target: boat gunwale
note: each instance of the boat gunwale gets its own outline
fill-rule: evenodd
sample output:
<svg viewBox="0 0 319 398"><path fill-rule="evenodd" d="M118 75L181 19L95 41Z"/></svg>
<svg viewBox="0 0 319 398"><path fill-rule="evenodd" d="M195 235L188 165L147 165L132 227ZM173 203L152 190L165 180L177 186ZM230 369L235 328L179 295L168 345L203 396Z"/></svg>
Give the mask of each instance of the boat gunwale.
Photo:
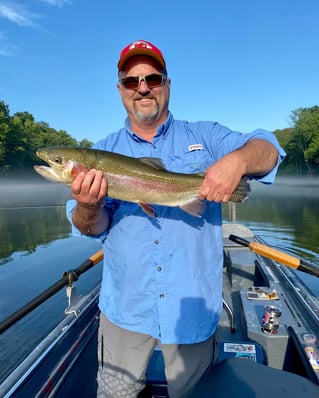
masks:
<svg viewBox="0 0 319 398"><path fill-rule="evenodd" d="M51 351L55 348L76 322L85 314L87 309L96 301L98 300L100 288L100 283L90 291L86 299L78 310L77 316L73 313L69 314L51 330L51 332L22 360L0 384L0 395L5 398L10 396L18 390L20 386L24 383L49 355Z"/></svg>

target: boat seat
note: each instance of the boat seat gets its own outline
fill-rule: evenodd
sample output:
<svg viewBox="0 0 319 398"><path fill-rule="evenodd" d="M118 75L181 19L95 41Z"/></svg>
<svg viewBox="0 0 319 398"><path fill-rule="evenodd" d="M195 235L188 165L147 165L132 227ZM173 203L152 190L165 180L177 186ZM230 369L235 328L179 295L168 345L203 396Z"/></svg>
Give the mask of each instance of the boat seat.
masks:
<svg viewBox="0 0 319 398"><path fill-rule="evenodd" d="M236 356L237 357L243 358L263 364L267 363L266 362L262 346L254 342L234 342L218 341L217 350L217 357L215 360L215 365L225 360ZM161 385L167 382L166 380L164 368L164 361L162 353L160 346L156 346L151 357L146 373L146 376L149 384Z"/></svg>
<svg viewBox="0 0 319 398"><path fill-rule="evenodd" d="M254 342L241 342L243 341L238 342L230 341L232 342L222 341L218 341L217 346L217 357L215 360L215 365L222 361L234 357L238 357L247 359L264 364L266 363L266 361L263 350L261 345ZM146 371L146 378L150 384L155 384L166 383L166 380L164 368L164 360L162 352L160 346L156 346L151 357L149 364Z"/></svg>
<svg viewBox="0 0 319 398"><path fill-rule="evenodd" d="M312 398L319 397L319 386L304 377L285 371L269 367L264 365L265 359L262 348L259 344L248 342L243 343L229 342L218 342L218 356L212 370L202 378L192 391L184 398L197 398L201 397L210 398L232 398L236 397L255 398L262 398L277 397L284 398ZM152 390L160 392L158 396L165 396L166 384L163 356L158 346L154 351L147 373L148 382L153 385ZM146 389L151 387L148 385L143 394L138 397L151 397L153 394ZM254 346L252 350L244 347L249 345ZM232 351L230 346L234 346ZM244 349L239 349L242 345ZM236 346L239 347L236 352Z"/></svg>
<svg viewBox="0 0 319 398"><path fill-rule="evenodd" d="M159 346L156 346L152 354L146 373L146 377L149 383L152 384L159 384L166 383L166 380L164 368L164 361L163 357L162 352Z"/></svg>
<svg viewBox="0 0 319 398"><path fill-rule="evenodd" d="M236 358L231 358L218 363L211 372L206 375L185 398L197 398L201 397L210 398L232 398L236 397L255 398L267 398L271 397L290 398L312 398L319 397L319 386L307 379L301 376L292 373L269 367L251 360Z"/></svg>

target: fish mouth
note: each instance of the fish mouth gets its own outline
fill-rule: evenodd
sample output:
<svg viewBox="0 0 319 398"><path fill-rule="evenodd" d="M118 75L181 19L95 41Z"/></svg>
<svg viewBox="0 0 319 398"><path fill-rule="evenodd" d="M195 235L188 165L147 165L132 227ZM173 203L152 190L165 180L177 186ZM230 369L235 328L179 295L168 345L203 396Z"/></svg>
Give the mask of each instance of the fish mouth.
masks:
<svg viewBox="0 0 319 398"><path fill-rule="evenodd" d="M48 166L40 165L37 165L33 166L34 170L40 175L48 180L55 182L61 182L61 173L57 172L54 168Z"/></svg>

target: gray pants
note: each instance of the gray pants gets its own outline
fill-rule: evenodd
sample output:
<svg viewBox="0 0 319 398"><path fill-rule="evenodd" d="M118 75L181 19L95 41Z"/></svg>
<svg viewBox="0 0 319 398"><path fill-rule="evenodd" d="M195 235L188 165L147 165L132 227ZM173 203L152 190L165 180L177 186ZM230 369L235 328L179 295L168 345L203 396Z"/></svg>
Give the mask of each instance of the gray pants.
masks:
<svg viewBox="0 0 319 398"><path fill-rule="evenodd" d="M192 388L213 362L214 352L214 336L203 342L194 344L163 344L149 335L127 331L111 323L105 316L101 313L98 343L98 352L99 368L97 377L98 383L98 398L136 398L138 393L145 387L145 373L155 345L159 344L164 357L165 373L168 385L169 398L180 398Z"/></svg>

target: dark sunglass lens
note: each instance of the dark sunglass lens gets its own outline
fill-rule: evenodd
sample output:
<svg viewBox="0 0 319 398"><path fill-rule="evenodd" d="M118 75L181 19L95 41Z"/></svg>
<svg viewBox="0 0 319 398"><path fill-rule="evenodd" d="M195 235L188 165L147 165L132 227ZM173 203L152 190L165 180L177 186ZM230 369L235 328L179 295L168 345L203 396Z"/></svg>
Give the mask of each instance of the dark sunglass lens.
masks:
<svg viewBox="0 0 319 398"><path fill-rule="evenodd" d="M162 85L163 81L163 76L159 74L152 74L145 76L145 80L149 88L152 88L157 87Z"/></svg>
<svg viewBox="0 0 319 398"><path fill-rule="evenodd" d="M139 84L139 78L134 76L130 76L132 77L129 77L122 79L122 83L125 88L128 89L134 89L134 90L138 88Z"/></svg>

